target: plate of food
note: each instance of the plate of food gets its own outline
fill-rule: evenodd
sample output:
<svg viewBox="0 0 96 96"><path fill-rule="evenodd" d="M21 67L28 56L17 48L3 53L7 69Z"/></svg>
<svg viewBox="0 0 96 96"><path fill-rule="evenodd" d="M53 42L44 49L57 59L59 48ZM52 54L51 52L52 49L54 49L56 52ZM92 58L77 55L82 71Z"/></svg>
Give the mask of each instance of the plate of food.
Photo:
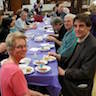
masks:
<svg viewBox="0 0 96 96"><path fill-rule="evenodd" d="M41 66L43 67L40 66L36 66L35 69L36 71L42 73L46 73L50 71L51 69L51 67L46 65Z"/></svg>
<svg viewBox="0 0 96 96"><path fill-rule="evenodd" d="M30 74L34 72L34 68L30 66L27 66L23 64L19 65L20 68L24 74Z"/></svg>
<svg viewBox="0 0 96 96"><path fill-rule="evenodd" d="M48 64L48 61L44 60L37 60L33 61L33 64L36 65L42 65L40 64L44 65Z"/></svg>
<svg viewBox="0 0 96 96"><path fill-rule="evenodd" d="M34 41L39 42L43 41L43 37L42 36L38 36L34 38Z"/></svg>
<svg viewBox="0 0 96 96"><path fill-rule="evenodd" d="M24 72L24 74L30 74L34 72L34 68L30 66L27 66Z"/></svg>
<svg viewBox="0 0 96 96"><path fill-rule="evenodd" d="M30 64L31 60L31 58L28 58L26 57L20 60L20 64L26 64L26 65Z"/></svg>
<svg viewBox="0 0 96 96"><path fill-rule="evenodd" d="M54 48L56 46L53 44L48 44L47 46L51 48Z"/></svg>
<svg viewBox="0 0 96 96"><path fill-rule="evenodd" d="M47 47L54 48L56 46L53 44L47 43L43 43L42 42L41 47Z"/></svg>
<svg viewBox="0 0 96 96"><path fill-rule="evenodd" d="M37 47L33 47L28 50L30 51L37 52L40 48Z"/></svg>
<svg viewBox="0 0 96 96"><path fill-rule="evenodd" d="M56 57L47 55L44 55L43 57L43 61L44 60L51 62L56 60Z"/></svg>
<svg viewBox="0 0 96 96"><path fill-rule="evenodd" d="M40 51L49 51L50 49L50 47L46 46L42 46L40 49Z"/></svg>

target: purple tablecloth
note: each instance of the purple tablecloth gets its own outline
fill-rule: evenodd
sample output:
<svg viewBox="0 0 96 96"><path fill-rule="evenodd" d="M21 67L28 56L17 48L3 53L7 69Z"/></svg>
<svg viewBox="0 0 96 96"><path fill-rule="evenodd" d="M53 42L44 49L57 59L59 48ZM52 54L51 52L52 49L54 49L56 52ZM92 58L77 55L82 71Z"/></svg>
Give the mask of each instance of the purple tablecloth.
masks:
<svg viewBox="0 0 96 96"><path fill-rule="evenodd" d="M46 86L46 87L51 95L52 96L59 96L59 93L61 89L61 87L58 80L58 71L57 67L58 67L57 61L52 61L54 62L49 62L48 64L52 69L52 70L46 73L38 73L36 70L34 73L27 75L26 74L26 78L28 82L28 84L30 84L42 86ZM41 52L39 51L35 53L37 53L37 57L35 58L34 57L33 52L28 50L27 55L27 57L31 58L32 60L30 64L30 66L35 67L33 68L37 67L33 64L32 64L34 60L35 59L39 58L37 59L39 59L43 57L43 55L45 55L49 53L47 52ZM41 23L37 26L39 27L35 30L30 30L26 31L25 35L26 33L26 35L30 34L29 38L31 35L32 34L30 33L35 34L35 38L38 34L43 36L45 32L43 31L45 30L40 30L40 28L41 28L46 24L42 23ZM41 41L43 42L37 42L35 41L31 38L28 39L28 49L32 48L33 47L38 47L38 48L40 47L40 43L44 43L47 41L45 40ZM54 48L49 51L53 51L54 53L55 49L55 48ZM52 44L54 43L52 42L48 42Z"/></svg>

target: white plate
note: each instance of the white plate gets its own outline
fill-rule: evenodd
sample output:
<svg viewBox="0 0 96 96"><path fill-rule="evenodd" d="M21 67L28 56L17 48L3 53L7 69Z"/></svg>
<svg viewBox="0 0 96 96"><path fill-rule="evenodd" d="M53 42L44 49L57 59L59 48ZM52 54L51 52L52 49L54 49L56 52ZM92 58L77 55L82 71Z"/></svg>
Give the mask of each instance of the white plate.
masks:
<svg viewBox="0 0 96 96"><path fill-rule="evenodd" d="M30 74L34 72L34 68L30 66L27 66L25 72L24 70L24 74Z"/></svg>
<svg viewBox="0 0 96 96"><path fill-rule="evenodd" d="M31 60L30 58L24 58L20 60L20 64L26 64L26 65L30 64Z"/></svg>
<svg viewBox="0 0 96 96"><path fill-rule="evenodd" d="M34 38L34 41L39 42L43 41L43 37L42 36L38 36Z"/></svg>
<svg viewBox="0 0 96 96"><path fill-rule="evenodd" d="M44 55L43 57L43 61L44 60L51 62L56 60L56 57L47 55Z"/></svg>
<svg viewBox="0 0 96 96"><path fill-rule="evenodd" d="M50 25L46 25L45 24L44 29L49 29L53 27Z"/></svg>
<svg viewBox="0 0 96 96"><path fill-rule="evenodd" d="M49 51L50 49L50 47L46 46L42 46L40 49L40 51Z"/></svg>
<svg viewBox="0 0 96 96"><path fill-rule="evenodd" d="M46 65L43 65L42 68L39 66L35 67L35 70L38 72L42 73L46 73L50 71L51 69L51 67ZM42 70L41 71L41 69L42 69Z"/></svg>
<svg viewBox="0 0 96 96"><path fill-rule="evenodd" d="M30 74L34 72L34 68L33 67L24 65L25 64L20 64L19 66L23 73L26 74Z"/></svg>
<svg viewBox="0 0 96 96"><path fill-rule="evenodd" d="M47 38L48 34L44 34L43 37L45 40Z"/></svg>
<svg viewBox="0 0 96 96"><path fill-rule="evenodd" d="M26 36L28 37L26 38L30 38L33 39L34 38L34 34L30 34Z"/></svg>
<svg viewBox="0 0 96 96"><path fill-rule="evenodd" d="M54 33L54 31L51 27L50 29L46 29L46 32L50 33Z"/></svg>
<svg viewBox="0 0 96 96"><path fill-rule="evenodd" d="M53 44L49 44L50 48L54 48L56 46Z"/></svg>
<svg viewBox="0 0 96 96"><path fill-rule="evenodd" d="M43 65L48 64L48 62L44 60L36 60L32 62L34 63L32 64L38 65L42 64Z"/></svg>
<svg viewBox="0 0 96 96"><path fill-rule="evenodd" d="M42 46L47 47L54 48L56 46L54 44L44 43L42 43L41 46L44 47Z"/></svg>
<svg viewBox="0 0 96 96"><path fill-rule="evenodd" d="M41 48L38 48L34 47L36 48L31 48L28 50L35 52L36 52Z"/></svg>
<svg viewBox="0 0 96 96"><path fill-rule="evenodd" d="M39 45L44 46L46 46L50 44L48 43L42 43Z"/></svg>

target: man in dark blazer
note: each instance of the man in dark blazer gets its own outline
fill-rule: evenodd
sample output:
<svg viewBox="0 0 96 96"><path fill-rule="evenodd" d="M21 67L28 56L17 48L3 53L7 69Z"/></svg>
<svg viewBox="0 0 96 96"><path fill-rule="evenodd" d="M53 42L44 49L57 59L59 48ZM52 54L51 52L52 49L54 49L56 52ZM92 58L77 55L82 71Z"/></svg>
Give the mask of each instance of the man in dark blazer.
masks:
<svg viewBox="0 0 96 96"><path fill-rule="evenodd" d="M91 94L93 83L93 79L95 71L96 65L96 40L94 36L90 33L91 22L88 15L82 14L80 14L76 16L74 20L74 28L76 36L78 39L78 43L72 55L68 61L65 60L65 58L58 56L55 54L52 55L56 56L59 60L60 58L61 63L61 65L60 63L58 70L59 68L60 81L62 88L63 96L91 96Z"/></svg>

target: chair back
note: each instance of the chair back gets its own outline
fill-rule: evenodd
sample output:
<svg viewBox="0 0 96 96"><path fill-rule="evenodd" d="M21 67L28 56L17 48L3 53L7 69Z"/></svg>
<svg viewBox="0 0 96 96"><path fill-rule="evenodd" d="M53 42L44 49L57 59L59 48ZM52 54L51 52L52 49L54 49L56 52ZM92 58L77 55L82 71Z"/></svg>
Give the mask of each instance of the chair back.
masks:
<svg viewBox="0 0 96 96"><path fill-rule="evenodd" d="M95 73L93 85L92 92L92 96L96 96L96 71Z"/></svg>

